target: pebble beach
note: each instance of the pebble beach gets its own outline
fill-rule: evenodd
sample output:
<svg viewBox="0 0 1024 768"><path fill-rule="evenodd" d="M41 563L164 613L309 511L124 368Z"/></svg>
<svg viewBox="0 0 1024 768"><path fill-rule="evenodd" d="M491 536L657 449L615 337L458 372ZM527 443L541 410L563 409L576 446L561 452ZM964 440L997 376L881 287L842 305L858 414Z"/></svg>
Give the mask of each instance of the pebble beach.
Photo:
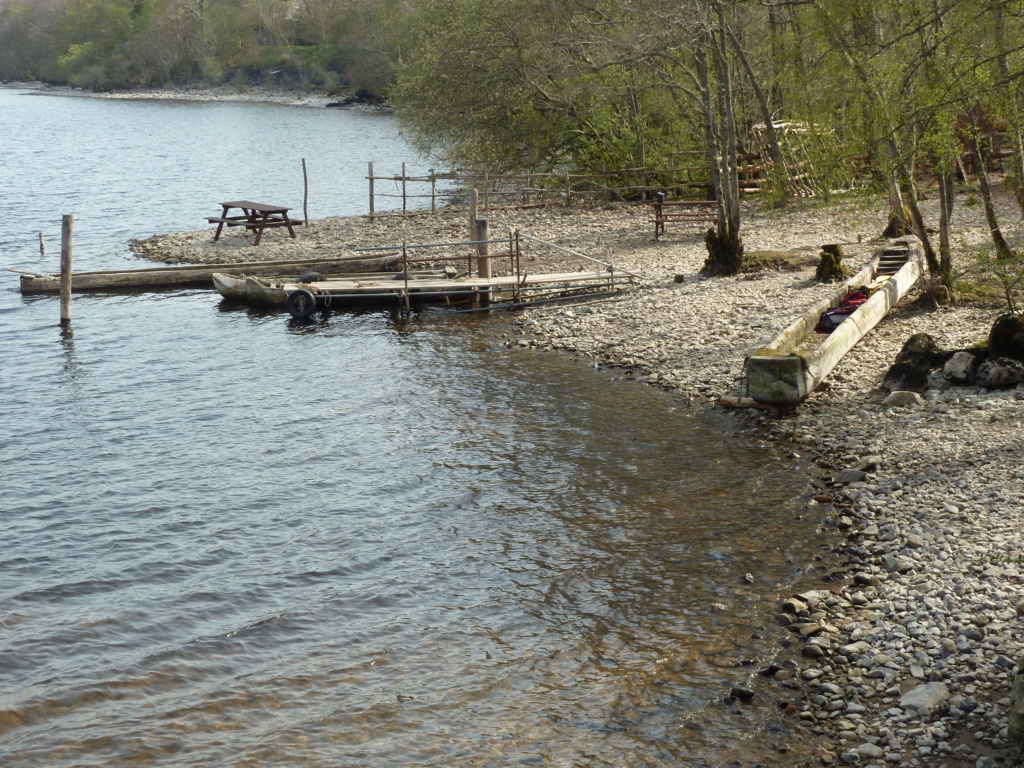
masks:
<svg viewBox="0 0 1024 768"><path fill-rule="evenodd" d="M914 333L929 333L944 350L983 342L1001 307L991 299L942 308L920 300L916 289L840 362L823 387L792 413L735 410L735 419L757 439L807 466L806 513L835 533L833 551L816 557L819 587L781 596L776 610L788 650L762 667L751 695L774 698L801 731L825 746L799 764L959 768L1019 764L1010 725L1011 691L1024 645L1024 385L998 390L952 385L937 371L924 395L894 403L879 385L904 343ZM705 278L699 274L706 254L699 224L670 224L661 242L654 242L650 208L626 205L485 211L492 237L516 230L644 275L632 289L610 301L539 307L510 315L505 342L511 355L521 348L544 348L672 392L696 409L717 408L720 395L741 393L743 358L775 337L798 313L835 289L813 279L821 244L841 243L852 273L868 261L885 222L885 206L877 199L838 196L830 202L801 200L776 210L751 201L744 206L743 237L748 254L771 262L773 267L728 278ZM336 218L310 222L292 241L283 230L269 231L258 249L234 229L213 244L211 230L151 237L131 244L135 254L166 263L213 263L354 255L354 248L470 239L466 210L452 205L432 215ZM958 268L989 238L982 208L965 189L953 214ZM522 264L528 271L595 267L590 263L531 241ZM1000 193L1002 221L1019 222L1008 194ZM926 219L937 222L936 200L925 201Z"/></svg>

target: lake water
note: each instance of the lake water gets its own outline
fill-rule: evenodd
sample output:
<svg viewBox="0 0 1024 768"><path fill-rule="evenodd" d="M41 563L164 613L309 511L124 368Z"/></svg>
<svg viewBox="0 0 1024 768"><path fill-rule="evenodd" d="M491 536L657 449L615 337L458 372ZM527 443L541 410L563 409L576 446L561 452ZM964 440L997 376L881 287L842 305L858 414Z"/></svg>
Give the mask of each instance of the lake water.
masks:
<svg viewBox="0 0 1024 768"><path fill-rule="evenodd" d="M646 766L791 765L770 746L796 737L754 667L777 653L781 635L771 619L778 592L802 577L797 566L820 545L811 522L798 520L804 472L755 446L723 416L691 411L669 396L561 356L502 347L505 318L432 311L339 313L307 326L280 315L223 305L208 290L132 295L75 295L72 331L60 330L55 297L21 298L14 274L0 272L0 521L0 764L5 766L184 765L265 766ZM57 246L61 213L75 213L77 266L127 264L127 238L200 226L213 201L240 196L292 204L301 193L300 157L314 158L311 216L365 211L365 163L416 162L388 116L248 104L125 102L32 96L0 89L1 267L53 269L57 256L38 257L38 229ZM736 683L755 688L755 703L741 706L722 700Z"/></svg>

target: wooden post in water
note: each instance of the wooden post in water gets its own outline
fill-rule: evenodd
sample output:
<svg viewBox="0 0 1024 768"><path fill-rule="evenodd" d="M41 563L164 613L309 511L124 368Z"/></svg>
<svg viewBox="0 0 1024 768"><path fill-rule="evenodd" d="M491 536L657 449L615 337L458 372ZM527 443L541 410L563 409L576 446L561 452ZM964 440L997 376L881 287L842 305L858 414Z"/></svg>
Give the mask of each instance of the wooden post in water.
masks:
<svg viewBox="0 0 1024 768"><path fill-rule="evenodd" d="M62 219L61 273L60 290L60 325L65 326L70 324L71 316L72 259L73 215L64 215Z"/></svg>
<svg viewBox="0 0 1024 768"><path fill-rule="evenodd" d="M41 230L39 233L39 249L41 257L45 255L44 240L44 234Z"/></svg>
<svg viewBox="0 0 1024 768"><path fill-rule="evenodd" d="M374 216L374 180L373 163L369 161L368 166L369 194L369 216L372 220Z"/></svg>
<svg viewBox="0 0 1024 768"><path fill-rule="evenodd" d="M435 169L431 167L430 171L431 191L431 212L435 214L436 208L436 180Z"/></svg>
<svg viewBox="0 0 1024 768"><path fill-rule="evenodd" d="M406 165L403 161L402 166L402 209L403 217L405 217L407 209L406 186Z"/></svg>
<svg viewBox="0 0 1024 768"><path fill-rule="evenodd" d="M484 278L491 278L491 272L490 245L487 241L489 240L488 219L477 219L475 222L473 238L478 242L476 247L478 256L477 261L477 272L479 277Z"/></svg>
<svg viewBox="0 0 1024 768"><path fill-rule="evenodd" d="M304 196L303 200L304 220L304 226L308 226L308 210L307 206L308 200L308 180L306 162L305 158L302 158L302 164L304 184Z"/></svg>

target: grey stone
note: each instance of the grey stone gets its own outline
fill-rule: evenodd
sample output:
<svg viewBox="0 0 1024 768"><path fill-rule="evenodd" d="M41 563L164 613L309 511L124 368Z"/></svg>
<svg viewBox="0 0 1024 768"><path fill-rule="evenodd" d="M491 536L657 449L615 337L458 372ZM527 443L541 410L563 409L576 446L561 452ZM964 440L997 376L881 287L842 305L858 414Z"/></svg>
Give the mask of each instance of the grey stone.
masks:
<svg viewBox="0 0 1024 768"><path fill-rule="evenodd" d="M866 472L852 469L848 469L840 472L833 477L833 484L841 484L843 485L863 481L866 477Z"/></svg>
<svg viewBox="0 0 1024 768"><path fill-rule="evenodd" d="M917 687L909 691L900 697L899 704L900 708L916 710L920 714L926 714L930 713L950 698L950 691L944 683L932 682Z"/></svg>
<svg viewBox="0 0 1024 768"><path fill-rule="evenodd" d="M902 390L895 390L882 401L882 406L895 407L905 407L915 405L922 405L925 401L917 392Z"/></svg>
<svg viewBox="0 0 1024 768"><path fill-rule="evenodd" d="M878 455L870 455L863 458L852 466L851 469L859 471L871 471L880 467L882 463L882 457Z"/></svg>
<svg viewBox="0 0 1024 768"><path fill-rule="evenodd" d="M840 647L838 652L842 655L848 657L861 655L871 650L871 645L862 640L857 642Z"/></svg>
<svg viewBox="0 0 1024 768"><path fill-rule="evenodd" d="M876 758L883 757L885 751L876 744L866 743L858 746L857 749L858 754L863 758L873 759Z"/></svg>
<svg viewBox="0 0 1024 768"><path fill-rule="evenodd" d="M970 384L974 379L978 364L978 356L968 351L962 350L955 353L943 367L943 375L951 382L957 384Z"/></svg>
<svg viewBox="0 0 1024 768"><path fill-rule="evenodd" d="M790 598L783 602L782 608L784 612L793 615L798 615L802 613L806 615L808 611L808 605L801 601L795 598Z"/></svg>

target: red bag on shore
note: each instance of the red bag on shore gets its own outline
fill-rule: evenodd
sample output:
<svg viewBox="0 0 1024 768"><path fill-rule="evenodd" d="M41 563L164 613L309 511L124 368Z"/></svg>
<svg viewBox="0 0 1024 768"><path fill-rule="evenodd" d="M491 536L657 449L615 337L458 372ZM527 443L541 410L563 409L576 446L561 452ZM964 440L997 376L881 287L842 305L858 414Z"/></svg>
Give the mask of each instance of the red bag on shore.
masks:
<svg viewBox="0 0 1024 768"><path fill-rule="evenodd" d="M867 301L869 297L866 291L854 290L849 293L838 306L823 312L814 330L819 333L830 333L838 327L840 323Z"/></svg>

